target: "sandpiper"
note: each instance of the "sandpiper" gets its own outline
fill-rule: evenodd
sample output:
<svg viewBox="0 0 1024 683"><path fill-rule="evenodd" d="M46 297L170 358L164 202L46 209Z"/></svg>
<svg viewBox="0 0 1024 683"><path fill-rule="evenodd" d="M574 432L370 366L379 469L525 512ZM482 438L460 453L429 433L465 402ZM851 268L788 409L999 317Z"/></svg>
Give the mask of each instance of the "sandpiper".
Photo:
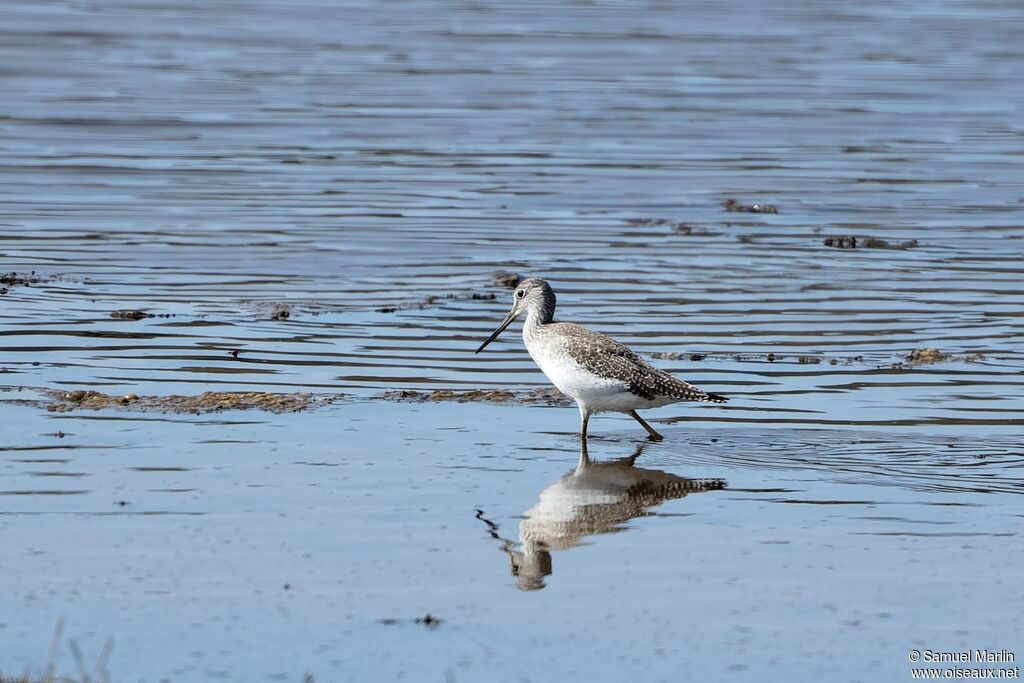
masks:
<svg viewBox="0 0 1024 683"><path fill-rule="evenodd" d="M595 413L620 412L628 414L643 426L653 440L662 440L662 436L637 414L637 409L654 408L682 401L725 403L727 399L719 395L706 392L653 367L630 349L607 336L573 323L552 321L557 299L550 285L541 278L529 278L521 281L515 288L512 309L500 325L478 349L477 354L494 340L522 313L526 313L523 334L524 343L533 360L557 388L576 402L581 416L580 440L586 442L589 417Z"/></svg>

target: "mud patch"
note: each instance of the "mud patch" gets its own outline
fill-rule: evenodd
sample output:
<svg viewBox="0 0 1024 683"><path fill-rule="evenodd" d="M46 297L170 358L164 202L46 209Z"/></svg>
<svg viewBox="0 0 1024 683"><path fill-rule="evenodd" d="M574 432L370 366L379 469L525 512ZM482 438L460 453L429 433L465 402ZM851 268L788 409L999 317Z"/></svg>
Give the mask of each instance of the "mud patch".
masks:
<svg viewBox="0 0 1024 683"><path fill-rule="evenodd" d="M480 402L504 404L511 403L518 404L571 405L573 401L553 387L542 387L528 390L495 390L477 389L460 391L444 389L429 391L406 390L385 392L379 397L390 401L411 402Z"/></svg>
<svg viewBox="0 0 1024 683"><path fill-rule="evenodd" d="M67 412L78 409L100 410L105 409L126 409L149 412L198 414L231 410L256 409L276 413L297 412L307 410L333 401L335 397L316 397L304 392L282 394L267 392L205 392L197 396L139 396L133 393L121 395L110 395L90 390L59 391L50 389L38 389L48 399L37 403L50 412Z"/></svg>

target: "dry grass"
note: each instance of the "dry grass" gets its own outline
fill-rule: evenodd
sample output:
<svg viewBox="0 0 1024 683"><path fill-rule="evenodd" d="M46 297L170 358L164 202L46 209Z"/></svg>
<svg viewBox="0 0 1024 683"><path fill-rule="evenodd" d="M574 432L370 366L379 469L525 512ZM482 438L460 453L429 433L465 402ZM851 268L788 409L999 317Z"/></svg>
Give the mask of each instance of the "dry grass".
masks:
<svg viewBox="0 0 1024 683"><path fill-rule="evenodd" d="M28 672L12 676L0 672L0 683L111 683L107 663L113 649L113 639L108 639L90 674L85 662L85 658L77 642L73 639L68 640L67 645L76 663L79 673L77 677L59 676L55 675L56 660L63 640L64 621L62 617L55 626L45 669L41 673L33 674Z"/></svg>

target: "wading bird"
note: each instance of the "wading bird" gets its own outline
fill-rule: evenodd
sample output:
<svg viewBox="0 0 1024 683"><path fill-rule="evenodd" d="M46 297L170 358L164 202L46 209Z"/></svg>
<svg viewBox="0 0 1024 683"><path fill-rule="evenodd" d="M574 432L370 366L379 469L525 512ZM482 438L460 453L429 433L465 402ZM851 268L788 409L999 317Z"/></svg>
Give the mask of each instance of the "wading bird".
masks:
<svg viewBox="0 0 1024 683"><path fill-rule="evenodd" d="M719 395L706 392L663 371L656 369L627 347L604 335L573 323L553 321L557 299L550 285L541 278L527 278L515 287L512 309L499 326L476 351L477 354L502 333L521 314L527 314L522 333L525 346L536 364L559 390L577 403L581 417L580 440L586 442L588 422L591 415L604 412L620 412L628 414L643 426L653 440L662 440L662 436L637 414L638 409L655 408L682 401L724 403L727 399Z"/></svg>

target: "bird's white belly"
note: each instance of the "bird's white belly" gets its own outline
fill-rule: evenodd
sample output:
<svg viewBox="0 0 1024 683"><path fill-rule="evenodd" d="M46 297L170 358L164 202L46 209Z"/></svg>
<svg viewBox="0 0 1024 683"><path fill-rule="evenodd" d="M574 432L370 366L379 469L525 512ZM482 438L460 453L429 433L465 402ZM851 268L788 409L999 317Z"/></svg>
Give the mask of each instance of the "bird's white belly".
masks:
<svg viewBox="0 0 1024 683"><path fill-rule="evenodd" d="M538 366L555 386L564 394L572 398L584 410L589 413L610 412L620 412L663 405L656 401L649 401L633 394L628 389L628 385L623 381L605 378L588 371L567 354L561 353L556 354L538 353L528 348L532 357Z"/></svg>

